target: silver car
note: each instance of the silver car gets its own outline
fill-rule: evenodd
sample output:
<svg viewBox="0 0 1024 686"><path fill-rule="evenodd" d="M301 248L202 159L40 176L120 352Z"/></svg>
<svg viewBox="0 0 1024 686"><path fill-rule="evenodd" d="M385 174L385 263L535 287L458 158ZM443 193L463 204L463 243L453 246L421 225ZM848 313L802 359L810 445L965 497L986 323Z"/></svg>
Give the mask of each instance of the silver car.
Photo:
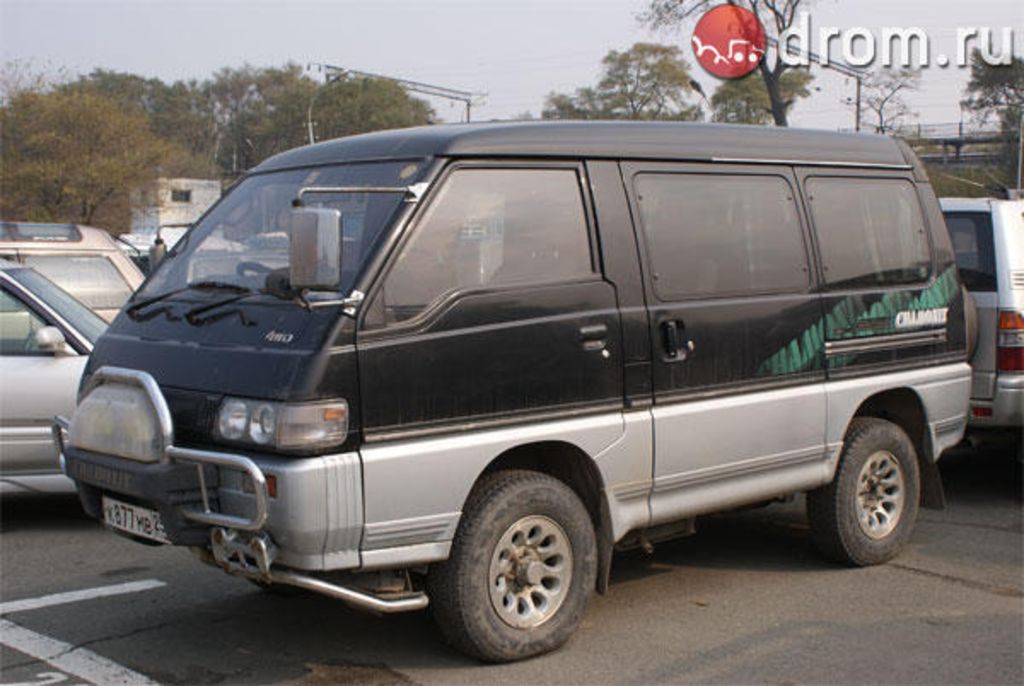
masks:
<svg viewBox="0 0 1024 686"><path fill-rule="evenodd" d="M978 344L971 362L973 373L970 422L971 428L1009 430L1021 447L1021 428L1024 423L1024 201L944 198L940 201L952 241L961 278L976 300L978 320Z"/></svg>
<svg viewBox="0 0 1024 686"><path fill-rule="evenodd" d="M30 483L44 485L66 479L61 474L56 450L51 437L50 424L54 415L73 411L81 374L95 341L106 327L106 322L87 307L32 268L0 259L0 473L4 491L16 491Z"/></svg>

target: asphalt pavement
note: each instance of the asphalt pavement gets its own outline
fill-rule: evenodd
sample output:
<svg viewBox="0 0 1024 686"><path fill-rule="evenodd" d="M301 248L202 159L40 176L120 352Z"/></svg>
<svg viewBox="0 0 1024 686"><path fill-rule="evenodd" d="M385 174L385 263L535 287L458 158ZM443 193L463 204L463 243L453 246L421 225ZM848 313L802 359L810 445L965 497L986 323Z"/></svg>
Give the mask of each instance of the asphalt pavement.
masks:
<svg viewBox="0 0 1024 686"><path fill-rule="evenodd" d="M1024 684L1024 550L1021 466L1005 448L959 449L941 462L949 505L945 511L922 510L911 544L894 562L874 568L848 569L821 559L809 540L801 500L701 519L696 536L658 545L652 555L634 551L616 555L609 594L593 598L581 627L564 650L511 665L485 666L461 656L443 644L427 612L385 617L367 615L315 595L276 596L197 562L187 550L145 546L120 538L83 516L74 495L4 494L0 509L0 684L164 683L169 684L479 684L646 684L669 683L787 684Z"/></svg>

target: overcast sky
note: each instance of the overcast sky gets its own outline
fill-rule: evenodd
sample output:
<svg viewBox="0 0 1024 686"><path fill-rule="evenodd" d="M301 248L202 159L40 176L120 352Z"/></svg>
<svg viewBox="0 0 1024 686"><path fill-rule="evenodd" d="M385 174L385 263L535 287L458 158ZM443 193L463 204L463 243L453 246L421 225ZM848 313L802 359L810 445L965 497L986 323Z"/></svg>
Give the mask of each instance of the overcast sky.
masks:
<svg viewBox="0 0 1024 686"><path fill-rule="evenodd" d="M0 0L0 46L3 61L29 61L36 69L82 73L101 67L169 80L207 77L221 66L327 63L486 93L485 102L474 110L474 119L505 118L529 111L538 116L547 92L572 90L597 80L602 56L610 49L625 49L638 40L679 44L709 96L717 82L698 67L688 44L692 27L670 33L654 33L640 26L635 17L646 4L641 0L223 0ZM819 0L811 4L812 39L820 26L867 27L878 35L883 26L920 27L927 31L937 50L954 56L956 29L961 26L1014 27L1014 53L1024 55L1024 2L1018 0ZM853 125L853 113L841 100L853 95L853 85L837 74L819 72L813 97L795 107L793 125L834 129ZM925 68L922 89L909 98L924 123L955 122L961 117L958 104L969 70ZM438 99L430 101L445 120L458 120L462 110Z"/></svg>

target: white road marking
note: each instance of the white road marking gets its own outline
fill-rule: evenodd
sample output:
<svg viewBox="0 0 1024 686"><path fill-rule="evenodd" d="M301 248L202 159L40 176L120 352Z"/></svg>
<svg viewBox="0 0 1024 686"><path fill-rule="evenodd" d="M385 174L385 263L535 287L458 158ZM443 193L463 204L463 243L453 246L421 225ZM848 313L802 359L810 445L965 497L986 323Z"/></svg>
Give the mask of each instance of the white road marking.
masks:
<svg viewBox="0 0 1024 686"><path fill-rule="evenodd" d="M153 579L139 581L54 594L33 598L4 602L0 603L0 615L11 613L37 609L74 602L143 591L166 586L165 582Z"/></svg>
<svg viewBox="0 0 1024 686"><path fill-rule="evenodd" d="M117 686L155 686L156 682L141 674L124 667L85 648L76 648L72 645L43 635L27 629L4 619L0 619L0 642L20 652L47 663L53 667L95 684Z"/></svg>
<svg viewBox="0 0 1024 686"><path fill-rule="evenodd" d="M81 679L95 684L120 686L155 686L156 682L141 674L120 665L87 649L74 646L27 629L6 619L0 619L0 643ZM166 586L165 582L153 579L144 580L0 603L0 615L99 598L138 592Z"/></svg>

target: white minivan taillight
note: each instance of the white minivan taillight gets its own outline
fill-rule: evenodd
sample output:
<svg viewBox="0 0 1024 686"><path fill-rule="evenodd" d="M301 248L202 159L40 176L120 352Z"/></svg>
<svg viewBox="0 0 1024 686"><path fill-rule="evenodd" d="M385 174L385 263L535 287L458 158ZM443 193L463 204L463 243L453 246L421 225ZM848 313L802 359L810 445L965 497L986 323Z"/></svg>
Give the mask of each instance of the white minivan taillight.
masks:
<svg viewBox="0 0 1024 686"><path fill-rule="evenodd" d="M997 337L997 370L1001 372L1024 372L1024 313L1012 310L1000 310L999 315Z"/></svg>

